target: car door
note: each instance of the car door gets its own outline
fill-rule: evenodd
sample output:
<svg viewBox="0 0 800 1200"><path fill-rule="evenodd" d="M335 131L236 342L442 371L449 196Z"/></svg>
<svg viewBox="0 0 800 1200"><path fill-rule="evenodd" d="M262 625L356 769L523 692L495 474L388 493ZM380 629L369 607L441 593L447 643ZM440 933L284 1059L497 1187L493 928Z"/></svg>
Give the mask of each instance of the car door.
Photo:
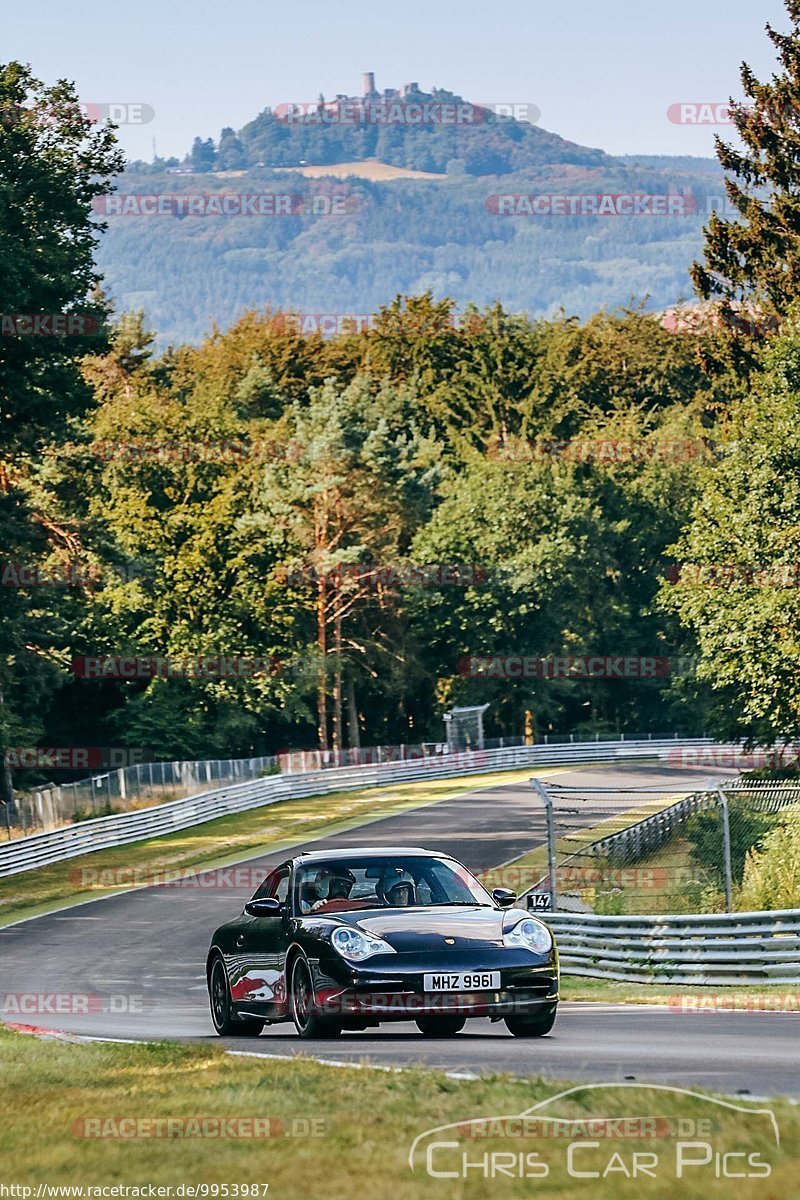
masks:
<svg viewBox="0 0 800 1200"><path fill-rule="evenodd" d="M290 868L286 865L271 872L252 899L276 898L284 907L283 911L265 916L252 916L246 913L240 918L234 953L234 968L231 974L231 997L240 1013L250 1012L260 1016L278 1015L285 1004L286 989L283 968L287 916L285 906L289 896Z"/></svg>

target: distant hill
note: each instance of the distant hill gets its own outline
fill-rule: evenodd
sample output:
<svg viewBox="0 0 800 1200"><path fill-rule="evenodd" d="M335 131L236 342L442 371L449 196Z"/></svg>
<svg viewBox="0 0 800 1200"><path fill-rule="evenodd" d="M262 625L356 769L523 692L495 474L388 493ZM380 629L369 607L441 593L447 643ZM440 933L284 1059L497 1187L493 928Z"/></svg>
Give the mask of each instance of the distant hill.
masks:
<svg viewBox="0 0 800 1200"><path fill-rule="evenodd" d="M236 133L230 127L223 130L218 143L197 139L186 161L196 170L302 166L308 164L336 164L373 158L389 165L438 174L453 170L470 175L508 174L533 167L568 163L580 166L603 166L609 159L601 150L584 147L570 142L531 123L469 101L452 92L437 88L425 93L415 85L375 92L373 76L362 96L340 96L332 100L267 108Z"/></svg>
<svg viewBox="0 0 800 1200"><path fill-rule="evenodd" d="M327 125L305 122L291 124L268 109L243 128L239 136L245 150L248 166L261 162L269 166L298 165L303 159L308 163L335 163L372 157L388 164L443 174L452 162L459 162L467 175L500 175L549 164L602 165L608 158L602 151L578 146L531 124L508 118L496 118L487 110L470 105L473 114L487 114L483 121L449 125L381 124ZM420 103L464 105L462 97L439 91L420 96Z"/></svg>
<svg viewBox="0 0 800 1200"><path fill-rule="evenodd" d="M504 118L438 88L427 94L410 84L396 98L401 116L425 111L423 105L466 105L467 123L324 122L313 104L290 122L284 110L266 110L238 132L226 127L217 143L197 139L185 163L133 163L118 181L118 192L157 195L178 215L111 216L97 256L119 309L143 308L161 343L200 340L215 322L224 328L248 308L269 307L310 314L368 314L400 293L451 296L459 307L502 301L507 308L540 317L563 309L583 317L649 295L652 307L662 309L692 295L687 268L700 252L709 199L723 195L721 171L713 159L653 156L614 158L597 149L578 146L527 122ZM569 202L634 193L655 197L688 197L684 215L569 215ZM200 216L187 215L179 200L185 194L210 196L221 210L224 196L284 195L287 216L213 215L213 205ZM527 196L556 196L558 216L532 212ZM497 195L522 196L521 214L505 216ZM359 111L360 98L340 97L341 112ZM423 177L386 178L393 173L425 172ZM370 101L383 104L388 91Z"/></svg>

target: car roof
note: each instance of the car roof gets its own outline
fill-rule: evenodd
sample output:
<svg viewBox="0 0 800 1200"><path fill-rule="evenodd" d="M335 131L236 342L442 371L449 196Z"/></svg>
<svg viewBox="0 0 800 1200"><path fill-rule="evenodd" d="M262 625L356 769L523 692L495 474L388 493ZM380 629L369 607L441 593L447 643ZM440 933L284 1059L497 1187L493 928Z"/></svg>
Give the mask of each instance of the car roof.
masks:
<svg viewBox="0 0 800 1200"><path fill-rule="evenodd" d="M446 854L418 847L376 846L378 847L352 847L348 848L303 852L295 857L293 861L300 862L307 860L312 861L338 860L344 858L384 857L388 855L397 855L448 858L452 856Z"/></svg>

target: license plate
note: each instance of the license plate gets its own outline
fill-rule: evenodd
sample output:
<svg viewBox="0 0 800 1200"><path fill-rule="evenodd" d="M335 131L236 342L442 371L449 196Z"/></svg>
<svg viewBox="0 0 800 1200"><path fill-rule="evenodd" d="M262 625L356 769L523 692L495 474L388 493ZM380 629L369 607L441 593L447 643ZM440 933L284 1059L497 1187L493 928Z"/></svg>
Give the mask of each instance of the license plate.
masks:
<svg viewBox="0 0 800 1200"><path fill-rule="evenodd" d="M475 991L496 990L500 988L500 971L495 971L483 972L428 973L424 975L424 991L428 992L451 991Z"/></svg>

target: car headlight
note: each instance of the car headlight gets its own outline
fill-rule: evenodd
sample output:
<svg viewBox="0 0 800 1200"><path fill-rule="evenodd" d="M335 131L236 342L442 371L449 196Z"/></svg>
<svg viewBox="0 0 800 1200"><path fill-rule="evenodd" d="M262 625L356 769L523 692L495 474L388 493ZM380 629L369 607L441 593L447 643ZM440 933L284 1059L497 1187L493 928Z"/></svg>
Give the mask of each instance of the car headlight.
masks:
<svg viewBox="0 0 800 1200"><path fill-rule="evenodd" d="M524 948L538 954L543 954L550 950L553 944L553 938L549 929L542 922L529 918L524 918L509 930L504 931L503 942L507 946Z"/></svg>
<svg viewBox="0 0 800 1200"><path fill-rule="evenodd" d="M380 938L351 927L339 927L334 930L331 940L334 947L341 956L352 962L361 962L377 954L396 953L393 947Z"/></svg>

